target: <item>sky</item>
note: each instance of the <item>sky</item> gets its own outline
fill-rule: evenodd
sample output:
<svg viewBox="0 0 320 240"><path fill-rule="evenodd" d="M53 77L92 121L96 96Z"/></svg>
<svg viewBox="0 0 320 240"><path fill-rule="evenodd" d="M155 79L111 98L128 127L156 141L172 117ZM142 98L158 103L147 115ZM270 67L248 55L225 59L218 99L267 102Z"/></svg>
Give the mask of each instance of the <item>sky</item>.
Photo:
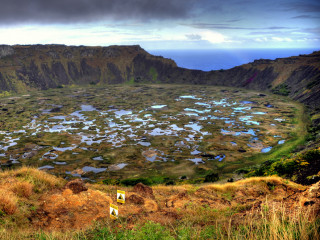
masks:
<svg viewBox="0 0 320 240"><path fill-rule="evenodd" d="M55 44L101 46L116 45L140 45L146 49L183 49L250 48L309 48L320 49L320 1L316 0L164 0L0 0L0 44Z"/></svg>

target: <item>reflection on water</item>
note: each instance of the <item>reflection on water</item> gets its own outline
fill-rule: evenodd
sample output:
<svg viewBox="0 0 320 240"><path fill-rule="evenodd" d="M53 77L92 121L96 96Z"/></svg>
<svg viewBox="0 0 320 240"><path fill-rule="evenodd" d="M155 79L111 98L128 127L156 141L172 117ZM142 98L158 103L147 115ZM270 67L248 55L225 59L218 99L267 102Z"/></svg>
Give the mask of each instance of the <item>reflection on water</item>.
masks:
<svg viewBox="0 0 320 240"><path fill-rule="evenodd" d="M127 115L131 115L132 113L132 111L130 110L118 110L114 112L116 117L117 118L121 118L123 116Z"/></svg>
<svg viewBox="0 0 320 240"><path fill-rule="evenodd" d="M196 96L190 95L184 95L186 96L181 96L178 98L183 99L191 99L200 100L203 98L197 98Z"/></svg>
<svg viewBox="0 0 320 240"><path fill-rule="evenodd" d="M261 149L262 154L263 153L266 153L270 151L271 151L272 147L268 147Z"/></svg>
<svg viewBox="0 0 320 240"><path fill-rule="evenodd" d="M59 165L66 165L68 163L64 162L53 162L54 164Z"/></svg>
<svg viewBox="0 0 320 240"><path fill-rule="evenodd" d="M146 146L147 147L151 145L151 143L149 142L140 141L137 143L143 146Z"/></svg>
<svg viewBox="0 0 320 240"><path fill-rule="evenodd" d="M201 153L200 151L196 150L193 151L189 154L193 155L197 155Z"/></svg>
<svg viewBox="0 0 320 240"><path fill-rule="evenodd" d="M256 102L250 101L240 101L240 103L245 104L256 104Z"/></svg>
<svg viewBox="0 0 320 240"><path fill-rule="evenodd" d="M217 155L214 159L219 161L223 161L221 160L225 159L226 156L224 154L222 155Z"/></svg>
<svg viewBox="0 0 320 240"><path fill-rule="evenodd" d="M105 109L93 101L88 104L80 104L87 101L79 101L78 105L51 105L47 104L46 109L40 109L38 114L31 116L31 121L20 129L9 132L0 131L0 158L9 158L8 151L14 150L21 141L31 136L35 137L44 133L59 133L67 139L65 144L55 139L42 142L41 149L34 149L23 152L20 156L15 157L15 161L26 159L33 154L38 154L37 158L44 164L54 164L40 167L42 169L65 168L69 170L74 163L84 160L80 164L88 165L79 170L96 173L120 170L131 163L132 159L145 161L144 164L152 164L152 162L166 162L175 159L192 161L196 164L208 164L208 160L227 162L232 157L229 151L268 152L277 144L283 144L287 135L277 130L286 124L281 115L274 113L273 105L267 104L266 100L259 102L243 100L239 102L224 94L219 97L208 97L204 94L193 91L185 91L183 95L175 99L162 98L144 102L135 109L134 105L129 102L123 101L119 104L112 102L108 102ZM119 155L110 157L113 164L110 164L108 154L114 151ZM66 171L75 176L84 174L80 172ZM139 152L126 155L128 149ZM266 141L262 138L266 135L270 138ZM205 154L207 150L213 155ZM98 110L93 105L104 110ZM91 164L98 167L90 167ZM174 95L178 96L184 92ZM282 138L276 140L277 136Z"/></svg>
<svg viewBox="0 0 320 240"><path fill-rule="evenodd" d="M252 114L259 115L263 115L267 113L265 112L253 112Z"/></svg>
<svg viewBox="0 0 320 240"><path fill-rule="evenodd" d="M81 169L85 172L91 172L98 173L103 172L107 170L107 168L98 168L87 166L86 166Z"/></svg>
<svg viewBox="0 0 320 240"><path fill-rule="evenodd" d="M165 107L168 105L155 105L150 107L153 109L160 109Z"/></svg>
<svg viewBox="0 0 320 240"><path fill-rule="evenodd" d="M54 167L50 165L46 165L38 168L39 170L50 169L54 169Z"/></svg>
<svg viewBox="0 0 320 240"><path fill-rule="evenodd" d="M203 163L205 162L201 159L203 158L195 158L193 159L187 159L190 161L194 162L196 164Z"/></svg>

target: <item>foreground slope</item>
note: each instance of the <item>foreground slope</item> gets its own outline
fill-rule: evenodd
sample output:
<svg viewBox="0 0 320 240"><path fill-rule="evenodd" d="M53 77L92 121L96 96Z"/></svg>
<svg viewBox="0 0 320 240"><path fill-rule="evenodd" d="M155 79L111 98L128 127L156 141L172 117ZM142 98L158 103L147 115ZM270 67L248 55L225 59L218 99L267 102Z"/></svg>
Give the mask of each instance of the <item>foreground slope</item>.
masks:
<svg viewBox="0 0 320 240"><path fill-rule="evenodd" d="M315 239L319 237L318 226L320 207L320 182L308 187L298 185L278 177L269 177L251 178L232 183L224 184L165 186L159 186L149 187L139 183L131 189L119 186L112 186L85 184L79 180L75 180L66 184L65 180L57 178L46 173L32 168L22 168L17 170L0 173L0 210L1 214L0 239L34 239L54 236L58 239L70 239L74 237L80 237L92 239L112 239L117 236L122 239L140 239L138 235L156 236L160 239L181 239L181 235L189 236L198 239L238 237L256 238L291 239L295 238L304 239ZM116 222L109 219L109 203L116 203L116 189L126 190L126 203L119 206L119 218ZM46 231L57 231L54 233L46 233L38 234L39 228ZM100 223L94 225L94 220Z"/></svg>

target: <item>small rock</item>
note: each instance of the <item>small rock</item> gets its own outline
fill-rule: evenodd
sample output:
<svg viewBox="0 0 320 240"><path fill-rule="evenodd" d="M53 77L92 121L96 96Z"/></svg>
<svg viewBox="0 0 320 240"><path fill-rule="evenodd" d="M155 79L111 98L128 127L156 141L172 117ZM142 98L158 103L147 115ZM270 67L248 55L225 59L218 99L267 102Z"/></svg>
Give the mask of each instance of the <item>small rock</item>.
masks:
<svg viewBox="0 0 320 240"><path fill-rule="evenodd" d="M66 189L71 189L74 194L77 194L83 191L87 191L88 189L85 185L83 181L80 179L77 179L73 180L67 183L65 186Z"/></svg>
<svg viewBox="0 0 320 240"><path fill-rule="evenodd" d="M238 152L246 152L246 150L242 148L238 149Z"/></svg>
<svg viewBox="0 0 320 240"><path fill-rule="evenodd" d="M84 171L81 169L77 169L73 171L72 170L71 174L80 174L80 175L84 174Z"/></svg>
<svg viewBox="0 0 320 240"><path fill-rule="evenodd" d="M128 197L127 201L130 203L138 204L139 205L143 205L144 203L144 199L141 197L135 194L132 194L132 195Z"/></svg>
<svg viewBox="0 0 320 240"><path fill-rule="evenodd" d="M145 197L148 197L154 199L153 191L152 188L141 183L139 183L134 186L133 191Z"/></svg>

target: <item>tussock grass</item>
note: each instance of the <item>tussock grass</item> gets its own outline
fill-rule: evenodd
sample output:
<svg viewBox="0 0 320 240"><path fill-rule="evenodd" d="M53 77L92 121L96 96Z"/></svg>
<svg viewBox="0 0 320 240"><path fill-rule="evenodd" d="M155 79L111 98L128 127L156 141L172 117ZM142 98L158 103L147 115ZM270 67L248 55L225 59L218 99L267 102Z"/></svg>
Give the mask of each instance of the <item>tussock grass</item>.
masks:
<svg viewBox="0 0 320 240"><path fill-rule="evenodd" d="M126 228L127 224L124 220L115 221L111 222L109 221L97 223L89 229L80 231L52 232L44 232L40 230L37 232L30 232L26 230L21 232L16 232L0 231L0 239L7 240L17 239L18 240L31 239L38 240L68 240L111 239L135 240L154 239L197 239L201 240L214 239L231 239L238 240L242 239L257 240L263 240L267 239L278 240L292 240L296 239L303 240L314 240L320 238L319 232L320 222L310 218L312 212L306 211L298 210L288 215L285 207L281 206L267 205L259 212L253 212L242 218L240 223L234 215L229 216L216 212L216 218L201 227L194 222L188 222L186 218L177 224L167 225L162 225L150 221L136 226L132 229Z"/></svg>
<svg viewBox="0 0 320 240"><path fill-rule="evenodd" d="M242 226L230 226L228 229L228 236L235 236L231 239L240 239L240 237L247 239L277 239L281 240L302 239L319 239L319 229L320 225L319 220L313 218L310 209L305 210L298 209L288 214L288 210L283 206L279 206L266 203L259 213L252 213L252 215L245 218Z"/></svg>
<svg viewBox="0 0 320 240"><path fill-rule="evenodd" d="M276 176L268 176L266 177L253 177L245 179L240 180L236 182L221 184L211 184L204 187L205 188L222 192L235 191L233 190L237 189L250 186L262 186L262 187L269 183L269 184L278 185L284 184L289 185L296 188L306 188L302 186L283 179L283 178Z"/></svg>
<svg viewBox="0 0 320 240"><path fill-rule="evenodd" d="M2 182L6 180L7 179L17 179L32 184L35 192L42 192L53 189L53 188L57 187L61 187L64 185L65 181L35 168L27 167L22 167L22 168L14 170L5 171L0 173L0 182Z"/></svg>
<svg viewBox="0 0 320 240"><path fill-rule="evenodd" d="M15 213L17 209L17 205L18 199L12 192L5 189L0 188L0 211L2 211L6 214L11 215Z"/></svg>
<svg viewBox="0 0 320 240"><path fill-rule="evenodd" d="M33 185L27 182L15 182L17 183L13 183L9 188L10 190L18 196L21 197L29 198L32 195L33 191Z"/></svg>
<svg viewBox="0 0 320 240"><path fill-rule="evenodd" d="M0 233L7 228L10 229L20 228L23 226L27 226L30 224L28 220L32 213L40 205L38 200L42 194L56 188L62 187L65 181L35 168L23 167L19 169L0 172ZM1 226L6 226L2 230ZM4 239L1 236L0 234L0 239ZM19 238L11 238L15 240Z"/></svg>
<svg viewBox="0 0 320 240"><path fill-rule="evenodd" d="M175 209L180 218L167 221L161 212L148 220L144 214L136 215L134 224L128 219L122 216L116 221L105 219L96 223L92 226L85 230L66 230L62 232L48 232L36 229L27 220L31 212L36 209L39 197L54 188L61 187L65 181L38 170L25 167L17 170L0 173L0 239L7 240L15 239L19 240L30 239L62 240L111 239L207 239L259 239L288 240L299 239L306 240L320 239L320 218L307 207L298 207L290 208L279 201L271 201L267 195L259 208L247 202L239 205L227 205L225 200L239 190L249 190L254 188L263 191L269 191L270 186L286 185L298 189L304 189L304 187L276 176L250 178L231 183L221 184L162 186L154 186L153 189L156 200L159 204L169 197L182 193L184 203ZM88 184L88 186L112 194L116 192L117 186L94 184ZM191 200L201 198L205 201L207 196L216 201L215 205L211 205ZM123 187L124 191L131 191L133 188ZM207 191L200 191L201 196L198 195L200 188Z"/></svg>
<svg viewBox="0 0 320 240"><path fill-rule="evenodd" d="M151 221L136 226L132 229L126 228L127 224L123 219L116 222L109 221L97 223L91 228L85 231L67 232L63 234L59 233L48 233L42 232L35 235L33 239L53 239L57 240L74 239L96 239L94 240L105 239L141 240L148 239L197 239L201 240L214 239L233 239L238 240L242 239L259 240L271 239L274 240L292 240L296 239L303 240L310 240L319 239L319 232L320 222L311 218L311 211L298 210L288 215L285 206L276 206L266 204L264 208L257 212L253 212L243 217L241 221L237 221L236 215L229 216L224 213L216 212L210 216L215 218L201 226L190 219L182 219L179 223L175 224L162 225ZM208 218L205 214L201 216Z"/></svg>

